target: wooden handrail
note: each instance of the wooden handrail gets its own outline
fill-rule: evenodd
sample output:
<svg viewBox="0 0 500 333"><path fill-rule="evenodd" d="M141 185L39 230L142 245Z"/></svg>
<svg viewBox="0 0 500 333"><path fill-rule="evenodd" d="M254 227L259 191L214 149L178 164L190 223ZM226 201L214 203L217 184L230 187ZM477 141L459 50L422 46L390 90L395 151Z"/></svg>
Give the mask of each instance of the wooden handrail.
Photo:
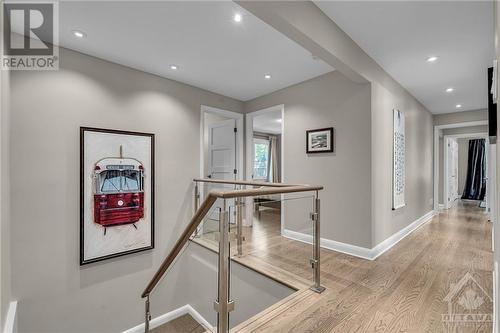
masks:
<svg viewBox="0 0 500 333"><path fill-rule="evenodd" d="M225 180L200 178L196 178L192 180L196 182L215 183L220 184L243 185L253 186L266 187L280 187L297 186L302 185L307 186L309 185L299 184L276 183L271 182L253 181L230 180Z"/></svg>
<svg viewBox="0 0 500 333"><path fill-rule="evenodd" d="M164 274L173 262L184 246L188 241L191 236L196 230L199 224L203 219L217 199L216 195L209 194L196 212L188 225L180 237L171 251L168 255L164 260L159 268L143 292L141 296L143 298L149 295L152 290L153 290Z"/></svg>
<svg viewBox="0 0 500 333"><path fill-rule="evenodd" d="M218 198L225 199L240 197L248 197L264 195L313 191L323 190L323 186L299 185L293 185L281 183L272 183L241 181L233 181L202 179L194 179L194 181L203 182L231 184L255 186L261 186L266 188L258 188L238 190L222 191L218 191L212 190L196 212L188 225L168 255L164 260L155 274L143 292L141 296L143 298L148 296L156 286L182 249L186 244L212 206Z"/></svg>

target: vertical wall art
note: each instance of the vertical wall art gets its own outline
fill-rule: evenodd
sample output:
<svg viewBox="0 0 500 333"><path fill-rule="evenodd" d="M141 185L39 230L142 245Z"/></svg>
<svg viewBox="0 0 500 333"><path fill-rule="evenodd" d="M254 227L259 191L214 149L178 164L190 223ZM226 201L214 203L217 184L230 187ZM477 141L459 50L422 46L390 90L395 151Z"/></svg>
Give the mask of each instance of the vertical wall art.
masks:
<svg viewBox="0 0 500 333"><path fill-rule="evenodd" d="M404 113L394 108L393 113L393 195L392 206L393 210L400 208L405 206L405 120Z"/></svg>
<svg viewBox="0 0 500 333"><path fill-rule="evenodd" d="M80 261L81 265L154 248L154 134L81 127L80 132Z"/></svg>

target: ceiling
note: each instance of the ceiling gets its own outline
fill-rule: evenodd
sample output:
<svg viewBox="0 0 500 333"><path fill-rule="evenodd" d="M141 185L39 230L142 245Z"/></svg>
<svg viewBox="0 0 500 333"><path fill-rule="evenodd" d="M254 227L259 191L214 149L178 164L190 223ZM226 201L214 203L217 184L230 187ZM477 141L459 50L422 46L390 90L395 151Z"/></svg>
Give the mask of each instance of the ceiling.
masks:
<svg viewBox="0 0 500 333"><path fill-rule="evenodd" d="M359 46L433 113L444 113L487 108L487 68L492 66L494 55L494 35L493 2L482 1L324 1L314 1L316 5L356 42ZM434 54L440 58L432 64L425 60ZM452 93L445 92L448 87L455 88ZM461 108L457 109L456 104L462 104Z"/></svg>
<svg viewBox="0 0 500 333"><path fill-rule="evenodd" d="M282 113L281 109L278 110L264 113L253 117L253 130L255 131L272 134L281 134L282 124Z"/></svg>
<svg viewBox="0 0 500 333"><path fill-rule="evenodd" d="M246 12L233 2L225 1L215 2L133 1L109 2L83 1L67 1L59 3L59 37L61 46L147 72L182 82L243 101L249 100L332 71L332 67L318 59L313 59L310 53L254 16ZM86 38L76 38L72 32L76 29L86 33ZM232 19L237 12L243 17L240 23ZM178 66L177 70L170 69L171 64ZM264 79L265 74L271 74L271 79Z"/></svg>

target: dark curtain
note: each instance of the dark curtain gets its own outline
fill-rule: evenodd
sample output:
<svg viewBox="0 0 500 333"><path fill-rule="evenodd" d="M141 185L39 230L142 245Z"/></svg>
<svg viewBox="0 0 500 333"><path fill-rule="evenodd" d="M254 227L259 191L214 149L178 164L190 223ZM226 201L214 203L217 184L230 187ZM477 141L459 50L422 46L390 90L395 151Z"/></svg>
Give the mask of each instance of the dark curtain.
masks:
<svg viewBox="0 0 500 333"><path fill-rule="evenodd" d="M477 200L483 200L485 195L486 188L485 147L485 139L474 139L469 141L468 161L467 176L462 199Z"/></svg>

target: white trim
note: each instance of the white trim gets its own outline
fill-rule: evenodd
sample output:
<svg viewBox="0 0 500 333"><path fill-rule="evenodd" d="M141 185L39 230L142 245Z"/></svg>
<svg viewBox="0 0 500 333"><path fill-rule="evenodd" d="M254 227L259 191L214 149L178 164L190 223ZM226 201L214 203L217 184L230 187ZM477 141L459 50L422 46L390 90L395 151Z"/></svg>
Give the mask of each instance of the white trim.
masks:
<svg viewBox="0 0 500 333"><path fill-rule="evenodd" d="M253 155L253 117L271 112L281 111L281 143L280 141L281 149L281 182L284 182L284 149L285 145L284 142L285 126L284 104L280 104L263 109L247 113L245 117L246 121L245 127L246 163L246 180L253 180L251 176L253 172L253 164L251 163ZM252 225L253 217L253 198L249 197L246 200L245 225L250 226ZM284 218L283 195L281 195L281 232L283 235L284 229L284 224L285 220Z"/></svg>
<svg viewBox="0 0 500 333"><path fill-rule="evenodd" d="M475 121L455 123L442 125L434 125L434 158L433 165L434 163L433 180L433 199L434 203L433 206L434 210L438 210L439 202L439 142L440 132L444 129L457 128L473 126L477 126L488 125L488 120L482 120L480 121Z"/></svg>
<svg viewBox="0 0 500 333"><path fill-rule="evenodd" d="M17 305L18 301L12 301L9 303L9 307L7 313L3 330L3 333L12 333L16 332L16 323Z"/></svg>
<svg viewBox="0 0 500 333"><path fill-rule="evenodd" d="M407 236L424 224L432 219L435 214L435 211L430 211L406 227L391 236L371 249L327 239L321 237L321 247L334 251L350 255L369 260L374 260L387 251ZM285 229L282 235L287 238L310 244L312 243L312 235L310 235Z"/></svg>
<svg viewBox="0 0 500 333"><path fill-rule="evenodd" d="M334 251L358 257L369 260L373 260L371 254L371 250L366 248L327 239L321 237L321 247ZM282 232L282 236L287 238L309 244L312 244L312 235L311 235L286 229Z"/></svg>
<svg viewBox="0 0 500 333"><path fill-rule="evenodd" d="M443 210L444 208L444 204L438 204L438 208L439 210Z"/></svg>
<svg viewBox="0 0 500 333"><path fill-rule="evenodd" d="M169 312L154 318L150 322L150 329L153 329L169 322L173 320L186 314L190 315L201 325L206 329L213 331L213 326L194 309L191 305L188 304ZM122 332L123 333L143 333L145 328L143 323Z"/></svg>

